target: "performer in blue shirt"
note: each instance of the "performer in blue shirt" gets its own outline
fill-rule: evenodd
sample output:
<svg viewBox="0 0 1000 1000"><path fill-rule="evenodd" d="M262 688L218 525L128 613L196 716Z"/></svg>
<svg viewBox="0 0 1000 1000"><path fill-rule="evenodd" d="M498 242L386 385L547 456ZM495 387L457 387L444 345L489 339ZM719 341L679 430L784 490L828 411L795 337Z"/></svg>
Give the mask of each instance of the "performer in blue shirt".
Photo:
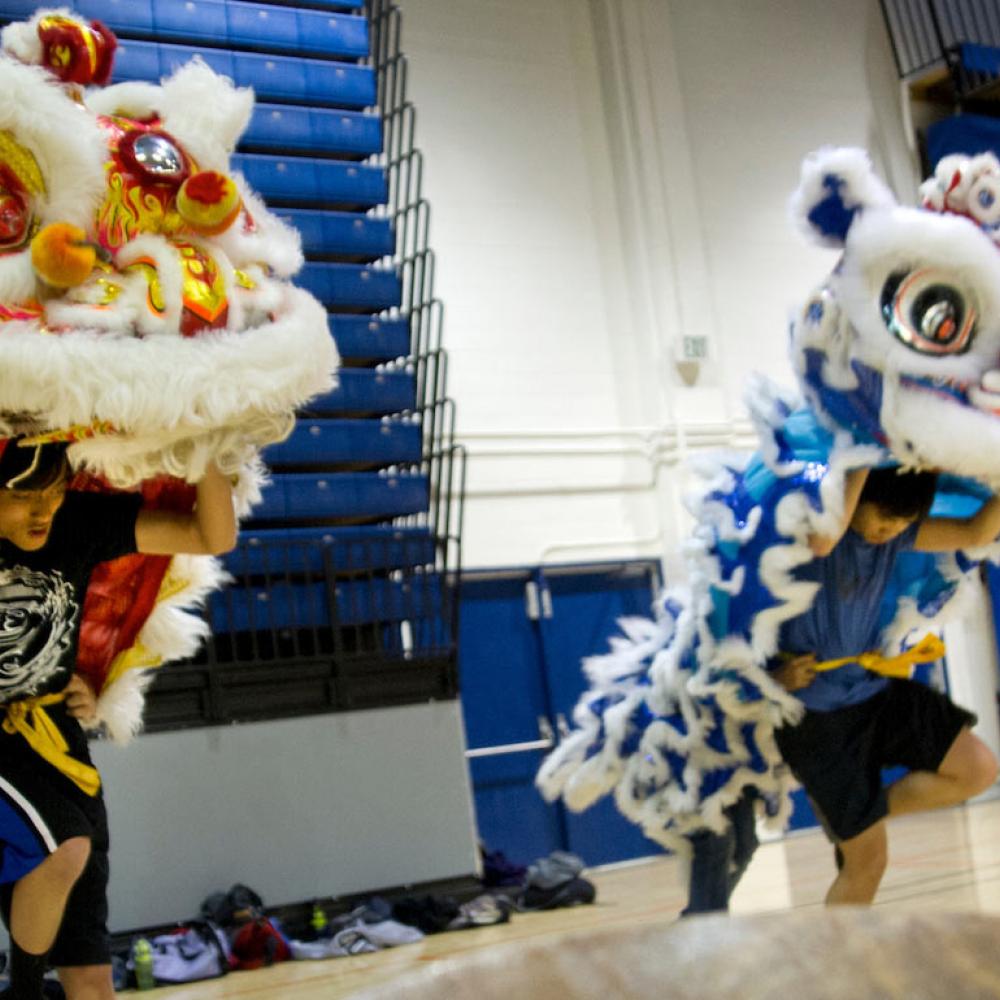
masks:
<svg viewBox="0 0 1000 1000"><path fill-rule="evenodd" d="M824 662L858 656L881 647L880 607L898 554L908 548L924 551L954 551L990 544L1000 533L1000 499L992 497L971 520L927 518L937 482L933 473L901 473L894 468L856 470L848 475L840 532L809 540L817 558L798 570L797 577L820 585L814 604L806 613L785 623L778 642L784 654L773 675L807 707L802 723L775 731L781 753L808 794L822 823L838 848L840 870L826 897L828 903L871 903L888 862L886 817L960 803L991 786L997 778L997 760L971 730L976 718L941 693L915 681L881 676L852 661L832 670L817 670ZM905 765L910 772L886 789L882 786L882 767Z"/></svg>

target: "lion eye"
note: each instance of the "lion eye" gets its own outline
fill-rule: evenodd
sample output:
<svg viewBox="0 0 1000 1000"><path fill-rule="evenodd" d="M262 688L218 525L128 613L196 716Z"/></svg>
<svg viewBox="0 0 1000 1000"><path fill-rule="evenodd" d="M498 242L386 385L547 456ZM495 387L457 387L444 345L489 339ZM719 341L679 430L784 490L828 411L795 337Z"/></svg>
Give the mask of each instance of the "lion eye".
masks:
<svg viewBox="0 0 1000 1000"><path fill-rule="evenodd" d="M909 272L903 271L892 273L883 286L880 303L883 320L888 330L910 349L924 354L941 355L960 354L969 350L975 337L977 316L975 310L962 291L951 284L946 275L929 268Z"/></svg>
<svg viewBox="0 0 1000 1000"><path fill-rule="evenodd" d="M180 146L167 133L150 131L129 133L122 141L119 148L120 155L129 168L147 182L180 186L190 173L190 165Z"/></svg>

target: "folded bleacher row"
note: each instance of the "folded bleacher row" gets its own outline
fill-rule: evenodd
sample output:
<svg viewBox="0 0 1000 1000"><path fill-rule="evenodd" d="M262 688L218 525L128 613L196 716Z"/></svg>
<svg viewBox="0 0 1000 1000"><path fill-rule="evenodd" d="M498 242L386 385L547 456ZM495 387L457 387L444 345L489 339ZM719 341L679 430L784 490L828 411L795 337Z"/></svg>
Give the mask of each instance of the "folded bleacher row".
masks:
<svg viewBox="0 0 1000 1000"><path fill-rule="evenodd" d="M258 103L233 163L256 191L301 232L307 263L295 280L324 303L343 364L337 389L314 400L289 439L265 453L273 477L227 564L235 582L213 598L208 613L216 637L196 660L163 670L151 693L146 722L150 730L450 697L455 693L455 621L461 491L453 434L453 408L444 393L445 364L440 348L441 308L433 297L433 256L427 248L427 210L420 194L420 155L412 148L413 114L405 98L405 61L399 52L399 12L378 0L316 0L298 5L220 0L76 0L70 8L107 24L119 37L113 81L157 81L194 56L256 93ZM31 16L37 0L0 0L3 22Z"/></svg>

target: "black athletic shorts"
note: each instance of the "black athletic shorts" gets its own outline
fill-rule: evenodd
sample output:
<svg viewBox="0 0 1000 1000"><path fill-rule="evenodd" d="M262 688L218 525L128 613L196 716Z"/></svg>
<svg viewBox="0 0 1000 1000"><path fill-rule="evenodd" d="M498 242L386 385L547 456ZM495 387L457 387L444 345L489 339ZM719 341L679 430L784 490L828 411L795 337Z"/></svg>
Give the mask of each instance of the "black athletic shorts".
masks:
<svg viewBox="0 0 1000 1000"><path fill-rule="evenodd" d="M38 863L64 841L77 836L91 839L89 862L69 897L64 919L49 959L54 966L104 965L110 962L107 891L109 874L108 853L109 843L108 826L103 794L89 796L32 750L21 735L0 732L0 868L10 874ZM65 704L56 704L45 709L69 742L72 757L92 764L85 735L77 722L66 714ZM14 882L0 883L0 911L8 928Z"/></svg>
<svg viewBox="0 0 1000 1000"><path fill-rule="evenodd" d="M883 768L901 765L911 770L936 771L962 729L975 725L976 716L954 704L947 696L915 681L895 679L867 701L826 712L808 711L799 725L779 727L775 734L780 753L806 791L825 830L836 841L852 839L887 815L888 804L881 774Z"/></svg>

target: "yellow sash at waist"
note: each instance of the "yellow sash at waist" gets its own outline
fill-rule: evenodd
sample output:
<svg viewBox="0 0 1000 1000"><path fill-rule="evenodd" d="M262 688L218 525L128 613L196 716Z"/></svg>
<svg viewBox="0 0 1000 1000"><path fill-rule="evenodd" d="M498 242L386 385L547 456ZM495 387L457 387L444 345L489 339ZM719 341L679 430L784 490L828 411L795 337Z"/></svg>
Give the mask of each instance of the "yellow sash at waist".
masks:
<svg viewBox="0 0 1000 1000"><path fill-rule="evenodd" d="M867 670L888 677L909 678L913 665L931 662L941 658L945 652L945 645L939 637L929 633L919 643L899 655L887 657L877 652L865 652L856 656L818 662L812 668L818 672L832 670L851 663L857 663Z"/></svg>
<svg viewBox="0 0 1000 1000"><path fill-rule="evenodd" d="M97 769L70 756L68 742L46 711L44 707L61 702L65 697L61 692L36 698L31 698L9 704L5 708L6 713L3 722L3 730L10 734L20 734L39 755L77 785L87 795L96 796L102 784Z"/></svg>

